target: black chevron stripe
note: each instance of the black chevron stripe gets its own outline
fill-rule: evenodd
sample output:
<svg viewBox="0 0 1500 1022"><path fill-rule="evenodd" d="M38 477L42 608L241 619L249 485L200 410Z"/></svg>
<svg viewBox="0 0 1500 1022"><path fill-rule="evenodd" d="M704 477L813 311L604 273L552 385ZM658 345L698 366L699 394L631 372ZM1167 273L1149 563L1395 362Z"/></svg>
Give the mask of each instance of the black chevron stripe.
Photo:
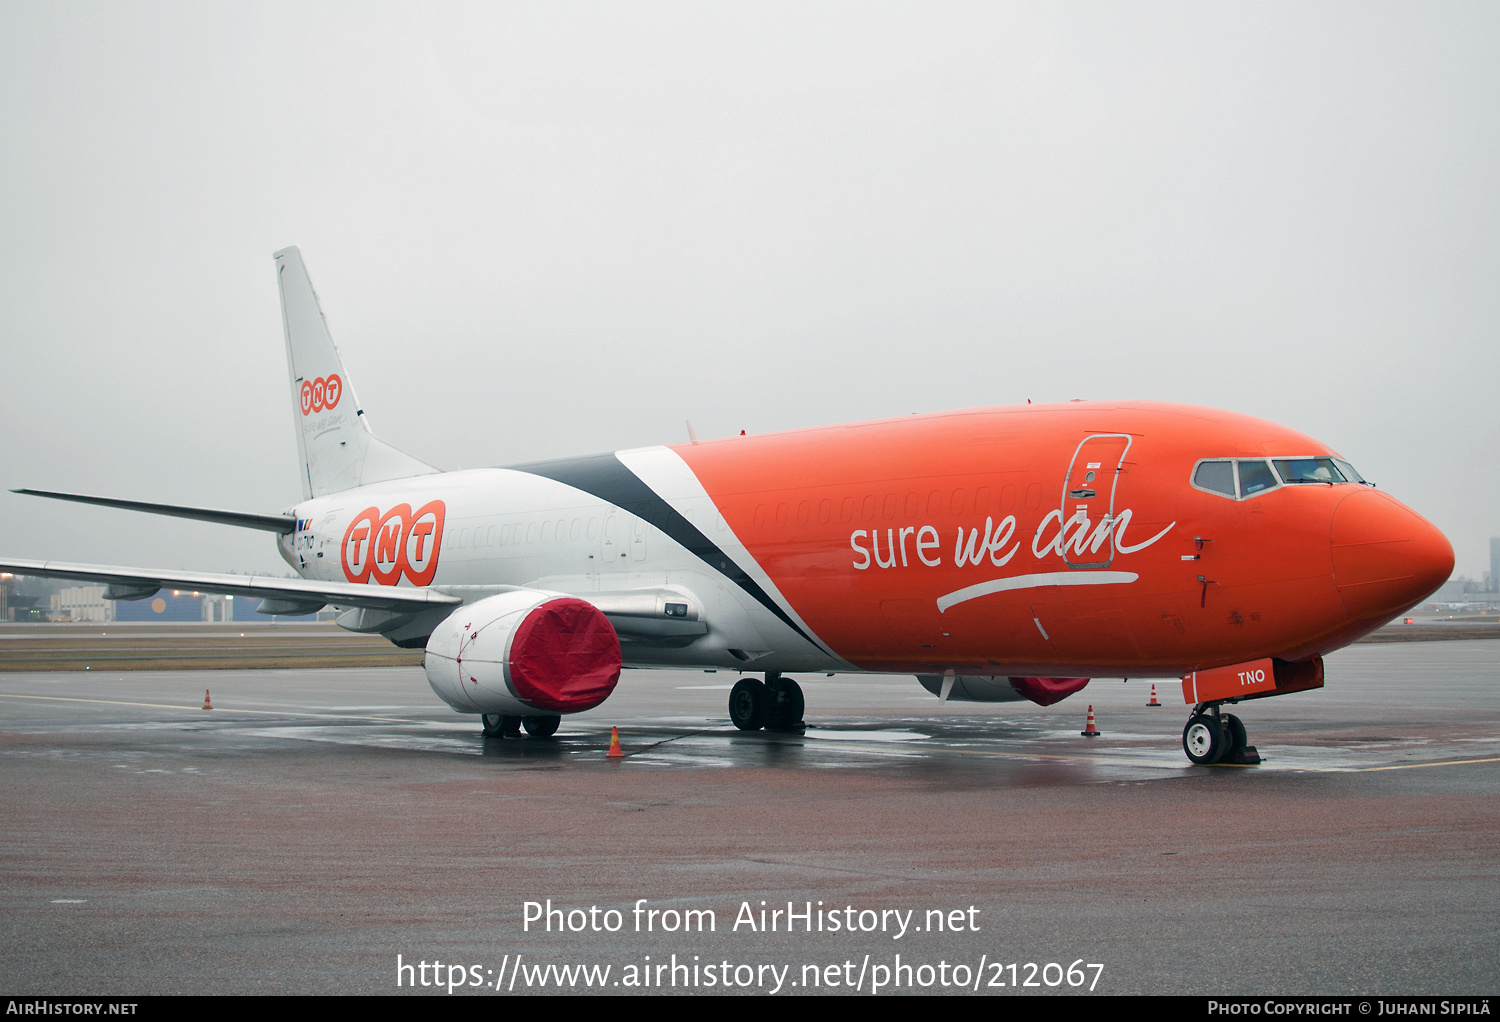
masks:
<svg viewBox="0 0 1500 1022"><path fill-rule="evenodd" d="M809 642L820 649L826 649L803 630L759 584L738 566L736 562L623 464L613 453L509 466L513 470L548 478L591 494L641 518L673 539L738 586Z"/></svg>

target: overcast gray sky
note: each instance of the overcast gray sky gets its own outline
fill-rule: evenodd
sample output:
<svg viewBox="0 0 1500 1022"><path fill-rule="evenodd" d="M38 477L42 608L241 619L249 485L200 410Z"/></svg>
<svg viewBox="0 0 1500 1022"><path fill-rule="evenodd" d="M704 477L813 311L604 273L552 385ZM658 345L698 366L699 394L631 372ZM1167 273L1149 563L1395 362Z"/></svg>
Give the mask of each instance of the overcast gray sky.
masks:
<svg viewBox="0 0 1500 1022"><path fill-rule="evenodd" d="M1500 413L1500 5L1492 3L751 4L4 3L0 4L0 360L5 386L0 483L274 511L300 494L271 251L300 244L352 379L379 436L444 467L492 465L686 439L684 418L706 436L1031 400L1142 398L1200 403L1260 415L1318 436L1449 533L1461 572L1483 571L1500 516L1495 454ZM283 567L265 534L65 505L0 493L0 554L236 571Z"/></svg>

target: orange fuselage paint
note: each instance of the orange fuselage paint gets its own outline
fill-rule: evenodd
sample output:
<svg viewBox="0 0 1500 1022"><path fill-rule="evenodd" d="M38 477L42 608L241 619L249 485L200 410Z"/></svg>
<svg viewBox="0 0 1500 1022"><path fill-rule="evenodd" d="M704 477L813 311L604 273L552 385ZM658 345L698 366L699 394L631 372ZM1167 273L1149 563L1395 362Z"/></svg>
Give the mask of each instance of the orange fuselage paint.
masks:
<svg viewBox="0 0 1500 1022"><path fill-rule="evenodd" d="M954 412L675 446L738 537L812 632L844 660L871 671L1110 675L1170 674L1270 657L1304 660L1348 643L1430 593L1452 570L1452 548L1434 527L1383 493L1352 483L1286 485L1238 500L1191 486L1194 465L1204 458L1334 456L1327 446L1295 431L1247 416L1191 406L1090 402Z"/></svg>

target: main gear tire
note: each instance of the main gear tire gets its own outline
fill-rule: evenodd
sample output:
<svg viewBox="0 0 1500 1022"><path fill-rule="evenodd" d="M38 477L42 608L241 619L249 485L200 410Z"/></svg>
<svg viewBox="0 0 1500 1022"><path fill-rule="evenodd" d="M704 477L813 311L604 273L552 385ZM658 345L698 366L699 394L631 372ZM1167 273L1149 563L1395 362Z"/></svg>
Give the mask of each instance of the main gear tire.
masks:
<svg viewBox="0 0 1500 1022"><path fill-rule="evenodd" d="M767 686L770 704L766 726L770 730L788 731L797 730L803 727L803 717L805 702L801 687L791 678L780 678L773 682L767 682Z"/></svg>
<svg viewBox="0 0 1500 1022"><path fill-rule="evenodd" d="M738 729L745 731L756 731L766 726L771 700L765 684L758 679L752 678L743 678L734 685L729 697L729 709L731 720Z"/></svg>
<svg viewBox="0 0 1500 1022"><path fill-rule="evenodd" d="M560 725L561 717L557 715L549 715L547 716L527 716L522 719L522 724L527 734L534 738L549 738L555 734Z"/></svg>

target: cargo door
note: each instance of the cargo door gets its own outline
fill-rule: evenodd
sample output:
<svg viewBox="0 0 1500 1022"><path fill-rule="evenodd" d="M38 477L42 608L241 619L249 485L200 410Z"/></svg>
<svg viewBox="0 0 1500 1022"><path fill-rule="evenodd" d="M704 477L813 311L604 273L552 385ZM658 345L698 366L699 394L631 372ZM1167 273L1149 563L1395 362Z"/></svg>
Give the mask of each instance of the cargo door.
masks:
<svg viewBox="0 0 1500 1022"><path fill-rule="evenodd" d="M1062 520L1065 540L1064 561L1071 568L1103 568L1111 564L1115 553L1113 528L1099 528L1104 521L1113 522L1117 484L1132 437L1124 434L1096 434L1086 438L1076 450L1067 473L1062 502Z"/></svg>

